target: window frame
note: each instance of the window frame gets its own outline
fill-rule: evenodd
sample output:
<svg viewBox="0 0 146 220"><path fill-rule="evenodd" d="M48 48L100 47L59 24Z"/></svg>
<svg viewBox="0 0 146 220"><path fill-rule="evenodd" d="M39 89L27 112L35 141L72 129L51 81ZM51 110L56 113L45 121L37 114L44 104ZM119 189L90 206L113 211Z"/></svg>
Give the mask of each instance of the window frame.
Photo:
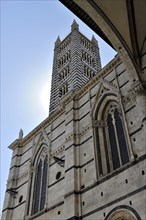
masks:
<svg viewBox="0 0 146 220"><path fill-rule="evenodd" d="M99 98L99 92L97 97L96 95L96 103L93 107L92 113L93 127L94 145L95 155L96 167L97 179L99 179L106 175L108 175L110 173L115 172L115 170L119 169L123 166L130 162L133 157L131 148L128 137L129 138L126 126L126 122L124 119L123 109L121 103L118 99L116 95L117 94L108 93L104 94L103 91ZM108 144L109 140L107 133L106 131L104 135L103 129L106 125L106 122L104 118L104 115L107 108L110 103L115 103L120 111L122 118L122 123L125 137L128 155L129 160L126 164L122 165L120 165L120 167L116 169L114 169L112 163L111 164L112 159L111 154L111 148L109 147L106 149L102 150L102 154L101 158L104 154L104 158L106 158L106 160L102 160L100 157L101 145L105 147L107 141ZM107 169L107 157L109 158L110 170ZM104 151L108 151L108 155L104 153L106 152ZM104 136L106 136L106 140L105 141ZM97 127L99 130L97 132ZM101 169L100 164L102 167ZM98 136L97 134L99 132ZM103 167L103 171L102 169Z"/></svg>
<svg viewBox="0 0 146 220"><path fill-rule="evenodd" d="M26 215L29 216L35 216L46 208L47 200L47 190L48 182L49 164L49 157L48 152L49 154L48 147L46 144L47 143L41 143L37 149L39 149L35 153L33 157L32 161L30 165L30 175L29 179L30 179L28 187L29 191L28 191L27 208ZM46 181L45 199L44 206L40 211L40 209L36 212L34 213L33 209L34 207L34 195L36 186L35 185L36 183L37 167L41 157L44 153L44 157L47 157L47 162ZM41 195L40 196L41 198Z"/></svg>

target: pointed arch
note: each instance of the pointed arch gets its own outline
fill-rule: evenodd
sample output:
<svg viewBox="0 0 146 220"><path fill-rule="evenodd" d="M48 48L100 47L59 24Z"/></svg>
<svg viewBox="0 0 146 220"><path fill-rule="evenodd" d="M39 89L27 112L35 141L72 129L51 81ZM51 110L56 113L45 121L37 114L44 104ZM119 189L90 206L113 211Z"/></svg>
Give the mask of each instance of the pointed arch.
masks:
<svg viewBox="0 0 146 220"><path fill-rule="evenodd" d="M125 130L125 126L123 121L123 117L120 104L118 100L118 94L113 93L109 90L106 91L108 92L104 93L99 92L97 96L98 97L98 101L94 105L92 112L93 125L94 129L94 137L95 151L97 162L97 172L98 178L99 178L111 172L128 163L129 161L129 151L128 146L127 135ZM99 90L100 92L102 87L101 86Z"/></svg>
<svg viewBox="0 0 146 220"><path fill-rule="evenodd" d="M118 98L119 94L119 92L117 88L106 80L105 79L101 79L99 85L97 93L95 99L94 104L91 111L91 115L94 116L96 111L97 111L97 108L103 100L103 99L105 96L108 100L109 96L111 96L113 97L111 98L115 99L116 96L116 100Z"/></svg>
<svg viewBox="0 0 146 220"><path fill-rule="evenodd" d="M27 216L28 215L34 215L44 209L46 205L47 197L47 190L48 174L49 154L49 149L48 145L44 142L40 141L42 140L42 134L39 139L39 141L35 147L36 149L33 155L31 163L31 170L29 187L28 200Z"/></svg>
<svg viewBox="0 0 146 220"><path fill-rule="evenodd" d="M47 134L45 129L43 128L42 127L41 132L38 139L36 143L35 142L35 137L34 140L33 146L34 144L32 158L31 157L32 164L34 164L36 156L37 158L39 154L39 153L42 149L42 146L45 147L49 154L50 148L50 144L51 142Z"/></svg>
<svg viewBox="0 0 146 220"><path fill-rule="evenodd" d="M33 164L35 172L33 172L33 181L32 186L33 184L32 201L32 205L31 214L33 215L37 213L45 208L46 196L47 182L48 164L48 150L46 144L42 144L39 151L37 153L34 159Z"/></svg>

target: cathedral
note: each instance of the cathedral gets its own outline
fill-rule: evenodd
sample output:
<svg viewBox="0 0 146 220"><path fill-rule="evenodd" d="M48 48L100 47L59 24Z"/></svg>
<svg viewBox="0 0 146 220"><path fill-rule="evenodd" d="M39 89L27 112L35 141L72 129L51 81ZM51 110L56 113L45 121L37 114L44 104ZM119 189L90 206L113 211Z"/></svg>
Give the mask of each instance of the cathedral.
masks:
<svg viewBox="0 0 146 220"><path fill-rule="evenodd" d="M21 129L18 137L9 147L13 152L2 214L2 220L70 220L145 220L145 192L146 188L145 183L145 161L146 157L145 146L146 116L145 118L145 92L141 84L135 77L129 77L134 69L129 70L118 53L104 68L101 68L101 63L98 43L94 36L90 40L79 31L79 27L75 20L74 20L71 26L71 31L62 41L59 36L54 44L54 55L52 77L49 116L26 136L24 137Z"/></svg>

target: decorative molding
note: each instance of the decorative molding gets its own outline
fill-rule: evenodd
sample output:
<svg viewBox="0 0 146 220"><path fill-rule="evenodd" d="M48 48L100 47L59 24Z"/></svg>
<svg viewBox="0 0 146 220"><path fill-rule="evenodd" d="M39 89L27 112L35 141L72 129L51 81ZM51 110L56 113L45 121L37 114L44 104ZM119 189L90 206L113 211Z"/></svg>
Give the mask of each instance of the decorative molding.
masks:
<svg viewBox="0 0 146 220"><path fill-rule="evenodd" d="M110 99L109 97L110 95L112 100L113 99L113 95L117 96L116 97L116 100L119 100L121 98L120 95L118 88L107 80L103 79L100 79L99 82L98 86L98 90L95 97L93 105L91 110L91 114L90 114L93 119L95 114L95 113L97 109L97 107L101 101L104 96L104 99L107 95L109 100Z"/></svg>
<svg viewBox="0 0 146 220"><path fill-rule="evenodd" d="M82 127L82 129L79 135L81 136L88 132L92 126L91 122L90 125L89 123L86 127Z"/></svg>
<svg viewBox="0 0 146 220"><path fill-rule="evenodd" d="M40 160L41 158L42 162L44 162L47 152L47 150L48 149L44 148L40 155Z"/></svg>
<svg viewBox="0 0 146 220"><path fill-rule="evenodd" d="M30 165L29 172L32 173L36 171L36 167L30 163Z"/></svg>
<svg viewBox="0 0 146 220"><path fill-rule="evenodd" d="M22 145L22 139L17 139L9 145L8 148L12 150L16 149L17 147L21 147Z"/></svg>
<svg viewBox="0 0 146 220"><path fill-rule="evenodd" d="M138 81L134 82L136 83L132 83L134 84L132 85L130 90L129 91L128 90L131 101L135 103L136 101L136 97L141 94L145 94L146 96L146 90L144 89L142 84Z"/></svg>
<svg viewBox="0 0 146 220"><path fill-rule="evenodd" d="M106 122L104 121L98 121L93 119L92 123L93 127L103 127L107 126Z"/></svg>
<svg viewBox="0 0 146 220"><path fill-rule="evenodd" d="M31 160L31 162L33 161L36 155L36 154L39 150L42 145L44 145L46 147L41 154L45 151L46 151L45 154L47 153L47 149L49 152L50 148L50 144L51 142L44 128L41 128L41 129L40 133L41 132L37 142L35 144L35 136L33 139L33 147L32 145L33 149Z"/></svg>
<svg viewBox="0 0 146 220"><path fill-rule="evenodd" d="M73 140L73 138L77 136L76 134L72 133L71 133L65 138L65 142L67 142Z"/></svg>
<svg viewBox="0 0 146 220"><path fill-rule="evenodd" d="M63 145L59 146L56 150L57 151L52 151L51 154L51 158L52 158L62 152L64 152L65 148L65 145Z"/></svg>
<svg viewBox="0 0 146 220"><path fill-rule="evenodd" d="M87 132L89 131L92 126L92 123L88 124L87 126L83 127L82 128L79 134L71 133L65 138L65 142L67 142L71 140L73 140L73 138L75 138L79 137L83 135Z"/></svg>
<svg viewBox="0 0 146 220"><path fill-rule="evenodd" d="M131 102L131 97L129 93L127 96L122 97L123 103L126 104L130 102Z"/></svg>
<svg viewBox="0 0 146 220"><path fill-rule="evenodd" d="M27 171L23 172L20 176L16 177L17 176L13 176L7 180L7 185L13 182L14 183L15 181L15 183L25 178L26 178L26 177L29 173L28 169Z"/></svg>

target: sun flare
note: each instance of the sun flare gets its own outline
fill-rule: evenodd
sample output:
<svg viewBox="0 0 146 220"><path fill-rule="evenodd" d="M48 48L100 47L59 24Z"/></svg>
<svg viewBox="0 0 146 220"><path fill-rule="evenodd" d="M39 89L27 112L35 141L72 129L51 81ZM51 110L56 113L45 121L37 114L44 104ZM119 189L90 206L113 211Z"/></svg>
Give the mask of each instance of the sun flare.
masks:
<svg viewBox="0 0 146 220"><path fill-rule="evenodd" d="M50 95L49 93L50 91L50 86L48 82L44 84L42 88L40 94L40 98L41 104L43 108L43 110L46 111L44 112L48 114L49 110Z"/></svg>

